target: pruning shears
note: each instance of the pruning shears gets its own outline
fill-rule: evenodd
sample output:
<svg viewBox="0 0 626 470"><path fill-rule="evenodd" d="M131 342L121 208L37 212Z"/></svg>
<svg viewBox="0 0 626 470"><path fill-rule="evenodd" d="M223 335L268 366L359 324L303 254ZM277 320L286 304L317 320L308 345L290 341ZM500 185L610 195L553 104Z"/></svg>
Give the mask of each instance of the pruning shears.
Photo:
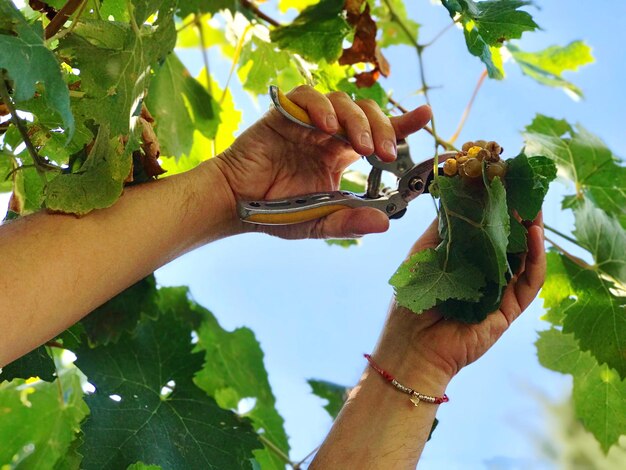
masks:
<svg viewBox="0 0 626 470"><path fill-rule="evenodd" d="M372 168L368 176L366 192L361 195L346 191L336 191L312 193L283 199L271 200L251 200L238 202L238 213L242 221L262 225L284 225L300 223L320 218L345 208L372 207L383 211L390 219L401 218L406 212L408 204L417 197L428 192L428 188L434 176L434 157L416 165L411 158L407 142L403 139L397 142L397 159L389 163L382 161L374 154L365 157ZM270 96L276 109L287 119L309 129L317 129L312 123L305 110L301 108L291 101L275 86L270 86ZM398 178L396 188L381 188L382 171L388 171ZM439 155L438 162L442 163L449 158L453 158L456 153L444 153ZM345 133L339 132L332 136L348 143Z"/></svg>

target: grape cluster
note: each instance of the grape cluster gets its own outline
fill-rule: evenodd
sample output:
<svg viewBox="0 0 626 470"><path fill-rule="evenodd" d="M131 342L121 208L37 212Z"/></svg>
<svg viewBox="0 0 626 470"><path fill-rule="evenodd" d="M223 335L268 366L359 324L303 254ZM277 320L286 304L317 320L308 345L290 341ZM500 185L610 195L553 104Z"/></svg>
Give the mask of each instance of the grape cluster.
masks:
<svg viewBox="0 0 626 470"><path fill-rule="evenodd" d="M468 179L479 179L482 175L483 162L485 162L487 176L490 182L495 177L503 178L506 172L506 162L500 159L500 155L504 149L496 142L492 141L478 140L464 143L461 151L456 154L454 158L450 158L446 160L443 167L444 173L448 176L454 176L458 174L461 178Z"/></svg>

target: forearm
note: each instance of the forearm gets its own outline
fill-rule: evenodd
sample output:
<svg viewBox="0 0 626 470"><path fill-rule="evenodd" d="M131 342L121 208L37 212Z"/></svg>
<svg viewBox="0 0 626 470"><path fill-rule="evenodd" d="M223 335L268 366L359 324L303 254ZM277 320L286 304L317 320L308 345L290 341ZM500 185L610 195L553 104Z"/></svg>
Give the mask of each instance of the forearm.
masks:
<svg viewBox="0 0 626 470"><path fill-rule="evenodd" d="M216 165L211 161L187 173L129 188L114 206L93 212L83 217L42 212L8 223L0 228L0 256L3 272L0 281L0 365L6 364L53 337L122 290L176 257L204 243L232 234L235 229L232 222L232 197Z"/></svg>
<svg viewBox="0 0 626 470"><path fill-rule="evenodd" d="M430 433L438 405L421 402L417 407L410 401L409 396L398 391L371 367L367 367L359 383L353 390L310 468L316 470L341 468L380 469L414 469ZM416 353L408 334L412 329L415 315L393 310L382 336L372 356L380 366L394 375L399 382L423 394L442 396L450 379L449 374L432 366Z"/></svg>

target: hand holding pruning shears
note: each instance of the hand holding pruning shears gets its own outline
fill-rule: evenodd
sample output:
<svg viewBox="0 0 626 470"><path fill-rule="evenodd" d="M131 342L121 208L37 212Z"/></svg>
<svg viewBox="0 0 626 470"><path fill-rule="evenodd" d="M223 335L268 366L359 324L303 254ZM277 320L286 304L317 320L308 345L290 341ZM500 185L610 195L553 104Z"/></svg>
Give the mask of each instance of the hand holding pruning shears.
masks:
<svg viewBox="0 0 626 470"><path fill-rule="evenodd" d="M251 203L259 203L260 207L248 206L253 210L249 215L264 214L264 201L272 201L276 203L269 212L270 216L256 216L253 224L244 223L244 230L260 230L286 238L308 238L349 237L384 231L389 227L387 206L392 203L387 201L384 207L372 197L358 198L342 194L338 204L329 199L318 200L299 197L318 193L327 194L338 190L341 175L345 169L362 155L376 154L380 160L370 156L369 161L382 166L388 165L397 176L413 166L400 141L426 124L431 116L430 108L423 106L402 116L387 118L374 101L368 100L353 101L347 94L339 92L323 95L310 87L302 86L287 94L290 112L282 105L269 111L261 120L244 132L226 152L218 157L220 166L239 204L239 216L250 219L243 210ZM426 179L432 169L432 160L415 174ZM400 185L420 187L415 178L400 178ZM394 214L400 212L404 199L400 198ZM292 111L298 107L303 109L298 119ZM296 205L291 208L284 207L285 200ZM400 163L392 164L396 159L396 152L400 155ZM303 127L307 116L312 126ZM425 179L418 192L422 192L426 183ZM293 123L285 114L298 120ZM273 89L274 97L278 98L278 91ZM296 202L305 199L307 204Z"/></svg>

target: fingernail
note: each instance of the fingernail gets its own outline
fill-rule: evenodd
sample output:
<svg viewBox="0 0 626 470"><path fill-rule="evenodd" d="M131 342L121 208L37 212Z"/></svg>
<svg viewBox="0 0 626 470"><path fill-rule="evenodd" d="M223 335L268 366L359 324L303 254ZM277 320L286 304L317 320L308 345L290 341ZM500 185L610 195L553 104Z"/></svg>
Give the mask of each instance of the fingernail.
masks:
<svg viewBox="0 0 626 470"><path fill-rule="evenodd" d="M396 146L394 142L390 140L387 140L383 142L383 147L385 151L394 156L398 155L397 154Z"/></svg>
<svg viewBox="0 0 626 470"><path fill-rule="evenodd" d="M361 135L360 139L360 143L364 146L368 148L373 148L373 144L371 136L369 132L363 132Z"/></svg>
<svg viewBox="0 0 626 470"><path fill-rule="evenodd" d="M328 114L326 118L326 123L329 128L336 129L337 127L337 118L332 114Z"/></svg>

